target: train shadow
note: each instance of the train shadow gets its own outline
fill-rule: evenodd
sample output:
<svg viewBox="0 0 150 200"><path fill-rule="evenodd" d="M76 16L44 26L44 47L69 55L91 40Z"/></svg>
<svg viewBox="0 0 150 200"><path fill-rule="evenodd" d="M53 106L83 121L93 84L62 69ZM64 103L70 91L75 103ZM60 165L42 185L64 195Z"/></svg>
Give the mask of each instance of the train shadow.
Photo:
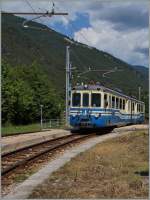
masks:
<svg viewBox="0 0 150 200"><path fill-rule="evenodd" d="M71 133L76 134L91 134L95 133L97 135L102 135L107 134L111 132L112 132L115 127L106 127L102 128L99 128L95 129L97 128L93 129L94 128L90 129L81 129L77 130L71 129Z"/></svg>

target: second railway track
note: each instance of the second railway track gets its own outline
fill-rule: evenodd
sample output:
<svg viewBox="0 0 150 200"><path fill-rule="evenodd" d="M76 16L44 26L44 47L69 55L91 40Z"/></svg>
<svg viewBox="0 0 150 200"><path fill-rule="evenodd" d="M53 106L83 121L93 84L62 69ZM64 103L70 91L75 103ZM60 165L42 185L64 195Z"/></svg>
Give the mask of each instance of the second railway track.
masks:
<svg viewBox="0 0 150 200"><path fill-rule="evenodd" d="M57 149L66 145L91 137L96 134L87 134L85 135L73 135L65 136L47 141L27 147L6 154L2 154L1 165L1 175L3 176L7 174L8 172L12 171L18 167L22 166L26 164L30 161L35 159L36 158L41 156L42 155Z"/></svg>

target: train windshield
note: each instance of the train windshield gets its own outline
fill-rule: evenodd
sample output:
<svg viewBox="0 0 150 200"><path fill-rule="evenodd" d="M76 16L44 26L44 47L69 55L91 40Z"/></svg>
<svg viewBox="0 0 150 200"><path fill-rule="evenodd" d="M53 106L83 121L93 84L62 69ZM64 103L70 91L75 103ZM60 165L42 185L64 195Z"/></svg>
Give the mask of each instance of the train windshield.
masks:
<svg viewBox="0 0 150 200"><path fill-rule="evenodd" d="M101 105L101 94L97 93L93 93L91 96L91 103L92 107L100 107Z"/></svg>
<svg viewBox="0 0 150 200"><path fill-rule="evenodd" d="M87 93L83 93L83 107L88 107L89 105L89 94Z"/></svg>
<svg viewBox="0 0 150 200"><path fill-rule="evenodd" d="M75 107L79 107L81 103L81 94L79 93L73 93L72 96L72 106Z"/></svg>

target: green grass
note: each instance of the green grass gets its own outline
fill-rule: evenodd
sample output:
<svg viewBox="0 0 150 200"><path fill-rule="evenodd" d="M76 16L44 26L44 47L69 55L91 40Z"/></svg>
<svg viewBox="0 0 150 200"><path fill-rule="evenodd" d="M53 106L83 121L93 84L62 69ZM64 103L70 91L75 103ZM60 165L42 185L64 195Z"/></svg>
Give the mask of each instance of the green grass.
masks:
<svg viewBox="0 0 150 200"><path fill-rule="evenodd" d="M40 123L34 123L36 124L22 125L17 125L19 126L11 125L3 126L1 130L2 134L2 136L6 136L24 133L32 132L36 132L41 131L41 128ZM62 120L61 124L57 124L56 122L52 122L51 124L51 128L50 125L48 122L43 123L43 129L53 129L66 128L65 126L65 122L63 121Z"/></svg>
<svg viewBox="0 0 150 200"><path fill-rule="evenodd" d="M21 133L32 132L40 131L41 129L40 125L41 124L37 123L36 124L24 125L15 126L11 125L3 127L2 128L1 133L2 131L2 136L5 136L17 134Z"/></svg>
<svg viewBox="0 0 150 200"><path fill-rule="evenodd" d="M104 199L108 198L127 199L144 198L144 199L148 197L149 164L148 159L149 156L148 151L148 142L149 136L147 131L137 131L139 132L134 132L128 135L121 136L117 138L111 139L97 145L91 149L87 151L82 153L67 163L61 168L55 172L43 183L38 186L32 193L28 198L37 199L80 199Z"/></svg>

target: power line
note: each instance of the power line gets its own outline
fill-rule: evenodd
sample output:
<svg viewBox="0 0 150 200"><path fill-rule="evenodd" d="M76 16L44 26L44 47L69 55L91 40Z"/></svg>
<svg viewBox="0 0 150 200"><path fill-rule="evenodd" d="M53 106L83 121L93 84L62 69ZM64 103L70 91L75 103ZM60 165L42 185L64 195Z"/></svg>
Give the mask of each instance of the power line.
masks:
<svg viewBox="0 0 150 200"><path fill-rule="evenodd" d="M53 7L51 12L48 11L48 9L45 13L41 12L36 12L31 5L27 0L25 0L26 2L26 4L27 2L30 7L30 9L31 7L34 12L6 12L3 14L7 13L5 14L11 14L26 15L43 15L43 17L47 17L45 16L52 17L54 15L68 15L68 13L64 12L59 12L61 13L57 12L54 12L54 8Z"/></svg>
<svg viewBox="0 0 150 200"><path fill-rule="evenodd" d="M89 41L80 31L79 33L86 41L92 45L91 41ZM72 22L71 24L71 20L69 25L71 25L73 31L73 28L75 32L75 28L76 29L78 28L74 25L73 24ZM66 19L67 19L68 23L69 21L69 20L66 16L62 16ZM58 7L57 5L57 9L60 10Z"/></svg>
<svg viewBox="0 0 150 200"><path fill-rule="evenodd" d="M29 7L31 8L31 9L35 14L39 14L39 13L37 13L29 1L28 0L25 0ZM43 25L43 20L42 19L39 19ZM47 30L48 32L52 32L47 28L45 30ZM36 19L40 18L41 16L38 17L34 19ZM36 27L34 27L35 29L38 29ZM41 14L43 14L41 13ZM33 19L32 19L33 20ZM25 24L25 23L24 23ZM33 27L32 28L33 28ZM38 28L39 29L39 28Z"/></svg>
<svg viewBox="0 0 150 200"><path fill-rule="evenodd" d="M77 52L76 54L74 49L73 51L71 48L72 53L74 51L74 53L73 53L79 62L82 66L85 66L81 61L78 55L77 56ZM71 28L73 33L75 30L73 26L72 24ZM65 16L62 17L64 18L68 21L66 22L69 22L69 19ZM59 7L57 5L56 8L60 11ZM71 25L71 23L67 23L70 25ZM71 46L71 45L70 44L70 46Z"/></svg>
<svg viewBox="0 0 150 200"><path fill-rule="evenodd" d="M75 52L75 50L71 49L72 54L77 58L75 59L79 61L77 62L79 62L81 66L83 66L87 68L83 63L79 57Z"/></svg>

